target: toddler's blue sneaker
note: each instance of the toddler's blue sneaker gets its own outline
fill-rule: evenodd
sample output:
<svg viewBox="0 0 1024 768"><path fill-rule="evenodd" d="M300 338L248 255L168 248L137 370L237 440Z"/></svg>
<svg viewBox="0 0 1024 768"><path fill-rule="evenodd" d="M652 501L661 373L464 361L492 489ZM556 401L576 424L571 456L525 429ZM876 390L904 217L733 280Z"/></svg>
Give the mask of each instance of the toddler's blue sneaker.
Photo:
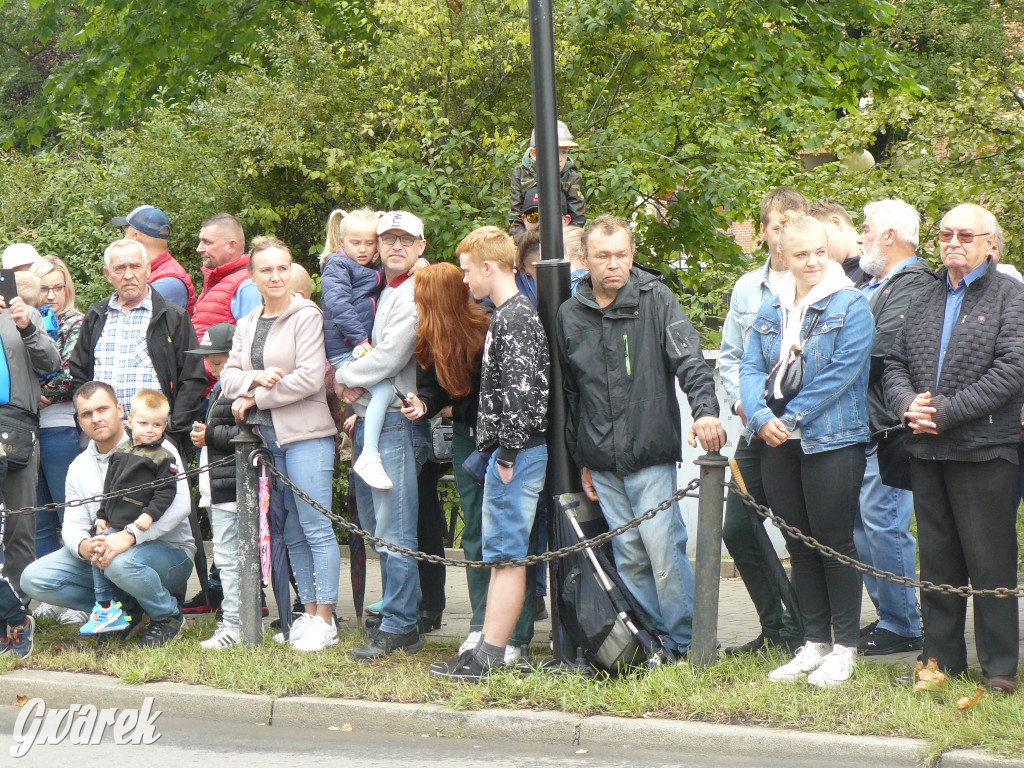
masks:
<svg viewBox="0 0 1024 768"><path fill-rule="evenodd" d="M94 606L89 619L80 629L81 635L89 635L121 631L130 627L130 618L124 614L121 603L114 601L109 607L104 608L97 602Z"/></svg>

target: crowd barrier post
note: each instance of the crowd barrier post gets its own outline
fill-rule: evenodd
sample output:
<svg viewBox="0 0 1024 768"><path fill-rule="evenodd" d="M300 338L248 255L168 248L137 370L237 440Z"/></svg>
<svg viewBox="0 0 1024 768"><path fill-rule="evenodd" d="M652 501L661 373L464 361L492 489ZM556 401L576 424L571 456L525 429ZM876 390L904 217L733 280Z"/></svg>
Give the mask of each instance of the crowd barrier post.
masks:
<svg viewBox="0 0 1024 768"><path fill-rule="evenodd" d="M231 440L235 444L238 545L239 616L242 643L248 646L261 644L263 631L261 609L261 565L258 542L259 530L259 511L257 469L251 458L253 451L262 444L247 423L236 422L240 429L240 434Z"/></svg>
<svg viewBox="0 0 1024 768"><path fill-rule="evenodd" d="M700 468L700 477L692 635L689 660L695 667L706 667L716 662L718 657L717 640L718 609L720 585L723 513L725 490L725 469L729 461L716 450L701 455L695 462Z"/></svg>

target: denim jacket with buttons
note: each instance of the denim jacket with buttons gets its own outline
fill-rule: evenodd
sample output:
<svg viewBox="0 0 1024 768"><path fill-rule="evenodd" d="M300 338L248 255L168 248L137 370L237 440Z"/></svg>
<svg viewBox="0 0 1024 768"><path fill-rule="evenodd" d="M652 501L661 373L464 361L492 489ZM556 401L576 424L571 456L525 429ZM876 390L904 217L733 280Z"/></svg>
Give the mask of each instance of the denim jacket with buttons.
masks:
<svg viewBox="0 0 1024 768"><path fill-rule="evenodd" d="M721 379L726 392L728 405L735 413L735 404L741 399L740 386L740 362L749 340L748 334L762 304L773 295L768 278L770 263L770 258L759 268L745 274L738 279L732 291L729 309L722 328L721 349L718 362Z"/></svg>
<svg viewBox="0 0 1024 768"><path fill-rule="evenodd" d="M807 339L804 349L805 369L800 391L787 405L781 419L789 431L799 428L802 450L807 454L837 449L851 444L868 442L870 438L866 399L870 356L874 335L873 320L867 299L854 287L844 287L810 305L800 337ZM781 299L773 296L762 305L752 325L752 335L742 357L740 369L740 386L743 405L748 416L747 439L752 439L764 424L774 417L765 400L765 378L780 357L782 328ZM815 323L809 335L807 329Z"/></svg>

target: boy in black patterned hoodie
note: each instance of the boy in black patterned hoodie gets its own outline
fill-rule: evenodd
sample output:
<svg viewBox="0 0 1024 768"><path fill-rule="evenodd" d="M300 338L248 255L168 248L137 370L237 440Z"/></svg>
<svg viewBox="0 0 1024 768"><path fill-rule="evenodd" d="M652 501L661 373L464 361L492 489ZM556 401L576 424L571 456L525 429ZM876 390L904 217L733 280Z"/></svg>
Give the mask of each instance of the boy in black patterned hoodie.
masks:
<svg viewBox="0 0 1024 768"><path fill-rule="evenodd" d="M493 226L479 228L466 237L457 249L466 281L475 299L490 298L496 306L485 342L482 367L477 434L477 451L492 451L485 478L482 521L483 559L489 563L525 557L539 497L544 485L547 460L546 443L549 353L546 336L533 305L517 289L514 268L516 250L511 237ZM475 680L503 664L507 642L523 606L526 591L525 566L492 568L482 639L477 646L451 660L432 664L429 672L434 677Z"/></svg>

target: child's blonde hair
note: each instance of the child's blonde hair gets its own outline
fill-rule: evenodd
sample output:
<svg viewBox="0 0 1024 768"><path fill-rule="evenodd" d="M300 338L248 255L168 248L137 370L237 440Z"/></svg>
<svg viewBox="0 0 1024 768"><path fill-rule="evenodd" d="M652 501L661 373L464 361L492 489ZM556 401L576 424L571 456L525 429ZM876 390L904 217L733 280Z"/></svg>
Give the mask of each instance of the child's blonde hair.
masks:
<svg viewBox="0 0 1024 768"><path fill-rule="evenodd" d="M144 389L136 392L132 398L131 403L131 412L135 412L136 409L140 409L150 413L156 414L166 419L169 415L170 407L169 402L166 396L160 392L155 390Z"/></svg>
<svg viewBox="0 0 1024 768"><path fill-rule="evenodd" d="M323 265L330 254L336 252L340 247L345 236L354 226L363 225L372 225L375 229L382 213L365 207L348 212L343 209L336 209L331 212L327 221L325 245L319 259L320 264Z"/></svg>
<svg viewBox="0 0 1024 768"><path fill-rule="evenodd" d="M15 273L15 277L18 295L29 307L38 307L41 299L41 281L38 276L28 271L20 271Z"/></svg>

